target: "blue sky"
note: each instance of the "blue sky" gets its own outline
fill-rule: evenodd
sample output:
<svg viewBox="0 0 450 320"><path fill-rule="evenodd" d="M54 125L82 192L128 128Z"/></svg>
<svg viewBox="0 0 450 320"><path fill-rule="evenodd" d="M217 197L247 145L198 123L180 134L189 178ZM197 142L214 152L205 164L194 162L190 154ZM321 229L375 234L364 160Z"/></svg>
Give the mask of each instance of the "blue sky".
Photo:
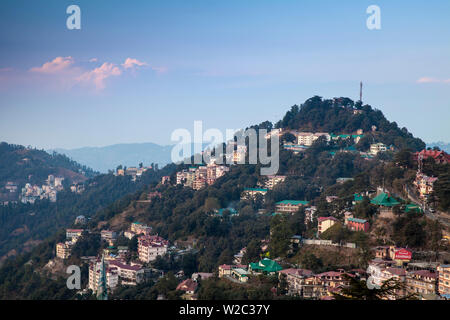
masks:
<svg viewBox="0 0 450 320"><path fill-rule="evenodd" d="M328 99L339 95L358 100L359 80L364 82L364 102L382 110L388 119L406 127L426 142L441 140L450 142L450 1L442 1L305 1L100 1L16 1L2 0L0 7L0 140L42 148L96 146L132 142L152 142L168 145L173 130L183 127L193 132L193 120L202 120L204 128L238 128L268 120L278 121L291 105L300 103L316 94ZM81 30L67 30L66 25L66 8L73 3L81 8ZM368 30L366 26L366 8L373 3L381 8L381 30Z"/></svg>

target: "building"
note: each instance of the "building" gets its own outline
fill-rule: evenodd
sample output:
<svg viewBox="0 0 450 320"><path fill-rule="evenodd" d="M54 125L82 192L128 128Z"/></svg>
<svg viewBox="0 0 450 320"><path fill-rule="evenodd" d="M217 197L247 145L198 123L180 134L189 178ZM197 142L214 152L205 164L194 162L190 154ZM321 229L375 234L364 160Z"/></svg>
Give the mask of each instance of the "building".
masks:
<svg viewBox="0 0 450 320"><path fill-rule="evenodd" d="M197 282L198 282L199 279L204 280L213 277L213 273L197 272L192 274L191 279Z"/></svg>
<svg viewBox="0 0 450 320"><path fill-rule="evenodd" d="M385 144L381 143L375 143L370 145L370 154L376 155L380 152L384 152L388 150L387 146Z"/></svg>
<svg viewBox="0 0 450 320"><path fill-rule="evenodd" d="M276 261L266 258L264 258L264 259L254 263L250 263L248 268L251 273L259 273L270 274L274 274L281 270L282 270L282 268Z"/></svg>
<svg viewBox="0 0 450 320"><path fill-rule="evenodd" d="M62 259L66 259L70 256L72 247L69 242L66 242L64 243L61 242L56 244L56 255L57 257Z"/></svg>
<svg viewBox="0 0 450 320"><path fill-rule="evenodd" d="M192 295L194 294L196 290L198 285L197 282L196 282L191 279L187 279L183 281L176 287L176 290L184 291L187 294Z"/></svg>
<svg viewBox="0 0 450 320"><path fill-rule="evenodd" d="M417 188L419 192L420 197L423 199L427 199L432 193L434 184L438 179L437 177L430 177L422 173L417 172L416 179L415 178L414 184Z"/></svg>
<svg viewBox="0 0 450 320"><path fill-rule="evenodd" d="M242 268L233 268L231 271L231 276L241 282L246 283L248 280L248 275L251 273L246 270Z"/></svg>
<svg viewBox="0 0 450 320"><path fill-rule="evenodd" d="M148 235L150 234L152 229L151 227L141 223L142 222L133 222L131 225L130 229L132 233L136 234L134 235L141 235L139 234Z"/></svg>
<svg viewBox="0 0 450 320"><path fill-rule="evenodd" d="M115 231L109 230L102 230L101 233L101 239L110 243L117 239L117 233Z"/></svg>
<svg viewBox="0 0 450 320"><path fill-rule="evenodd" d="M318 233L319 235L324 232L338 222L339 221L335 218L331 216L327 217L319 217L318 220Z"/></svg>
<svg viewBox="0 0 450 320"><path fill-rule="evenodd" d="M87 220L85 216L84 215L80 215L78 216L77 216L74 223L77 224L82 225L87 223Z"/></svg>
<svg viewBox="0 0 450 320"><path fill-rule="evenodd" d="M264 197L265 195L268 191L268 189L258 188L245 188L241 195L241 200L246 200L255 199L258 194L259 194Z"/></svg>
<svg viewBox="0 0 450 320"><path fill-rule="evenodd" d="M312 270L302 269L298 269L290 268L288 269L280 270L278 274L280 280L284 278L287 283L288 289L287 295L305 297L317 297L319 296L318 292L321 291L317 289L317 283L314 278ZM318 294L314 294L315 291Z"/></svg>
<svg viewBox="0 0 450 320"><path fill-rule="evenodd" d="M112 260L108 262L109 266L112 268L116 268L118 276L120 280L120 284L125 285L134 285L144 282L144 270L140 264L129 265L120 260L116 260Z"/></svg>
<svg viewBox="0 0 450 320"><path fill-rule="evenodd" d="M147 263L155 260L158 256L162 256L167 253L168 245L168 241L158 236L153 236L148 235L144 236L140 236L138 239L138 250L139 260Z"/></svg>
<svg viewBox="0 0 450 320"><path fill-rule="evenodd" d="M327 133L319 133L303 132L299 132L297 135L298 146L299 145L311 146L319 137L324 136L327 141L331 141L331 135Z"/></svg>
<svg viewBox="0 0 450 320"><path fill-rule="evenodd" d="M368 221L364 219L360 219L351 217L347 217L345 221L345 226L346 224L347 228L353 231L359 231L368 232L369 230L369 226L370 226Z"/></svg>
<svg viewBox="0 0 450 320"><path fill-rule="evenodd" d="M231 276L232 274L232 270L236 268L240 268L244 269L247 267L244 265L229 265L223 264L218 267L218 274L219 278L226 276Z"/></svg>
<svg viewBox="0 0 450 320"><path fill-rule="evenodd" d="M98 285L102 276L102 261L97 260L89 264L89 281L88 288L92 290L95 293L97 293ZM119 277L117 268L113 267L109 267L105 265L105 271L104 269L106 280L106 288L112 290L118 286L119 282Z"/></svg>
<svg viewBox="0 0 450 320"><path fill-rule="evenodd" d="M161 179L161 184L171 183L170 182L170 176L163 176Z"/></svg>
<svg viewBox="0 0 450 320"><path fill-rule="evenodd" d="M269 175L268 177L267 175L267 180L265 182L265 187L270 190L272 190L277 184L285 181L286 177L287 176L281 175Z"/></svg>
<svg viewBox="0 0 450 320"><path fill-rule="evenodd" d="M437 287L437 280L438 276L437 273L426 270L417 270L413 271L408 271L406 275L406 288L408 294L416 294L421 296L431 294L435 294Z"/></svg>
<svg viewBox="0 0 450 320"><path fill-rule="evenodd" d="M310 203L308 201L294 200L285 200L275 203L276 207L276 212L283 213L294 213L298 211L302 206L306 206Z"/></svg>
<svg viewBox="0 0 450 320"><path fill-rule="evenodd" d="M382 214L387 212L388 213L393 211L393 207L400 204L400 202L395 199L396 198L391 197L389 193L381 192L378 195L373 198L370 202L373 204L378 206L381 214Z"/></svg>
<svg viewBox="0 0 450 320"><path fill-rule="evenodd" d="M438 274L438 281L439 279L438 286L438 291L439 295L450 295L450 264L444 264L437 267Z"/></svg>
<svg viewBox="0 0 450 320"><path fill-rule="evenodd" d="M425 159L423 160L430 158L434 159L435 163L438 164L446 164L450 162L450 155L443 151L439 150L428 150L424 149L423 151L417 152L413 154L413 158L416 162L420 159Z"/></svg>
<svg viewBox="0 0 450 320"><path fill-rule="evenodd" d="M317 207L315 206L310 206L312 207L305 208L305 224L312 223L316 213L317 209Z"/></svg>
<svg viewBox="0 0 450 320"><path fill-rule="evenodd" d="M82 232L83 234L84 229L66 229L66 238L71 240L75 240L74 243L80 236L81 238Z"/></svg>

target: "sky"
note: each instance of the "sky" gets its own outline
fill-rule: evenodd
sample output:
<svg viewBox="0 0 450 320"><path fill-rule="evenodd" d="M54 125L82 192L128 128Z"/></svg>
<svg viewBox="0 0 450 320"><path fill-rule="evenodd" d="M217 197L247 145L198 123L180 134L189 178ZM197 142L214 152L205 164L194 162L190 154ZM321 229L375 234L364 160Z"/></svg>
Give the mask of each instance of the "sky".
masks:
<svg viewBox="0 0 450 320"><path fill-rule="evenodd" d="M294 104L300 104L314 95L330 98L344 96L358 101L360 80L364 83L363 102L383 111L388 120L396 122L427 142L450 141L450 1L378 1L271 0L209 1L192 0L174 1L61 0L45 1L1 0L0 5L0 141L47 149L110 145L118 143L151 142L170 145L172 132L181 127L193 132L194 120L203 120L203 129L216 128L221 130L242 128L268 120L275 122ZM370 15L365 11L370 4L380 7L381 29L369 30L365 22ZM66 22L70 15L65 10L71 5L78 5L81 13L81 29L68 30Z"/></svg>

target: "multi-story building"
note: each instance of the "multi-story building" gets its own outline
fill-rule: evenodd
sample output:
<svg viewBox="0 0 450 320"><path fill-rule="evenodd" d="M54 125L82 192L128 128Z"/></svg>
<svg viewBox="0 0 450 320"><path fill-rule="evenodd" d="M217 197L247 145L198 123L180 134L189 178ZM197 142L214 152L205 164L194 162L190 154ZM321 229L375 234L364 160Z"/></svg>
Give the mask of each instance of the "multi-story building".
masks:
<svg viewBox="0 0 450 320"><path fill-rule="evenodd" d="M335 218L331 216L327 217L319 217L318 220L318 233L319 235L324 232L338 222L339 221Z"/></svg>
<svg viewBox="0 0 450 320"><path fill-rule="evenodd" d="M436 150L428 150L424 149L423 151L417 152L413 154L413 159L418 162L419 158L424 160L431 157L434 160L436 164L443 164L450 163L450 155L445 152L446 151Z"/></svg>
<svg viewBox="0 0 450 320"><path fill-rule="evenodd" d="M412 294L412 293L420 295L435 294L437 286L437 277L438 277L437 273L426 270L417 270L413 271L408 271L406 275L406 285L407 293Z"/></svg>
<svg viewBox="0 0 450 320"><path fill-rule="evenodd" d="M288 286L288 290L287 294L296 296L305 297L306 294L309 297L314 296L313 292L318 292L318 290L313 290L313 288L317 286L317 282L314 281L313 274L311 270L303 269L297 269L292 268L279 271L279 277L280 281L283 277L286 281Z"/></svg>
<svg viewBox="0 0 450 320"><path fill-rule="evenodd" d="M433 191L434 183L439 179L436 177L430 177L422 173L417 173L414 183L418 190L421 198L423 199L427 199L428 197Z"/></svg>
<svg viewBox="0 0 450 320"><path fill-rule="evenodd" d="M101 262L97 260L89 265L89 281L88 288L92 290L95 294L96 293L101 275ZM106 280L106 285L108 289L112 290L118 286L119 282L119 278L118 271L116 267L112 267L106 266L105 272Z"/></svg>
<svg viewBox="0 0 450 320"><path fill-rule="evenodd" d="M370 226L368 221L364 219L361 219L352 217L348 217L345 221L345 226L346 224L347 228L353 231L361 231L368 232Z"/></svg>
<svg viewBox="0 0 450 320"><path fill-rule="evenodd" d="M130 230L136 235L143 234L145 235L149 235L152 229L151 227L141 223L142 222L133 222L131 225Z"/></svg>
<svg viewBox="0 0 450 320"><path fill-rule="evenodd" d="M152 236L146 235L148 236L142 236L138 238L138 250L139 260L146 262L150 262L155 260L158 256L162 256L167 253L168 245L168 241L158 236Z"/></svg>
<svg viewBox="0 0 450 320"><path fill-rule="evenodd" d="M259 194L264 197L265 195L268 191L268 189L258 188L245 188L241 195L241 200L248 200L253 199Z"/></svg>
<svg viewBox="0 0 450 320"><path fill-rule="evenodd" d="M370 145L370 153L374 155L376 155L380 152L384 152L388 149L386 145L382 143L375 143Z"/></svg>
<svg viewBox="0 0 450 320"><path fill-rule="evenodd" d="M143 282L144 278L144 270L141 264L135 264L129 265L119 260L109 260L109 266L117 268L118 275L120 282L120 284L125 285L135 285Z"/></svg>
<svg viewBox="0 0 450 320"><path fill-rule="evenodd" d="M298 211L302 206L306 206L310 203L308 201L294 200L285 200L275 203L276 207L276 212L283 213L294 213Z"/></svg>
<svg viewBox="0 0 450 320"><path fill-rule="evenodd" d="M322 133L300 132L297 134L298 144L299 145L311 146L319 137L324 136L328 142L329 141L331 140L331 135L327 133Z"/></svg>
<svg viewBox="0 0 450 320"><path fill-rule="evenodd" d="M70 243L71 242L61 242L56 244L56 255L57 257L62 259L66 259L70 256L72 247Z"/></svg>
<svg viewBox="0 0 450 320"><path fill-rule="evenodd" d="M437 267L438 274L438 281L439 279L438 286L438 292L441 296L444 295L450 295L450 264L443 264Z"/></svg>
<svg viewBox="0 0 450 320"><path fill-rule="evenodd" d="M84 231L84 229L66 229L66 238L71 240L76 239L77 239L81 236Z"/></svg>
<svg viewBox="0 0 450 320"><path fill-rule="evenodd" d="M279 183L284 182L284 181L286 178L286 176L282 175L269 175L268 177L267 175L267 179L265 182L265 187L270 190L271 190Z"/></svg>
<svg viewBox="0 0 450 320"><path fill-rule="evenodd" d="M115 231L109 230L102 230L101 233L101 239L110 243L117 239L117 233Z"/></svg>

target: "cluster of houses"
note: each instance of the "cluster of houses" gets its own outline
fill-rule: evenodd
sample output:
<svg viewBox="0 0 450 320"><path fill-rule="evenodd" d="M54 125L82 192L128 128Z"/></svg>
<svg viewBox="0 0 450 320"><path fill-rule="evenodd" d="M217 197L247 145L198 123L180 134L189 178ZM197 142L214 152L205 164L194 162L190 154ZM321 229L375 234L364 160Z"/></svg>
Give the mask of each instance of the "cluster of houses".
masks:
<svg viewBox="0 0 450 320"><path fill-rule="evenodd" d="M138 167L124 167L126 168L119 167L116 171L115 175L118 176L131 176L132 180L132 181L136 181L137 178L141 177L143 173L150 169L152 169L152 167L150 166L148 167L140 166Z"/></svg>
<svg viewBox="0 0 450 320"><path fill-rule="evenodd" d="M37 185L32 185L28 182L25 186L21 191L20 200L23 203L29 203L34 204L36 200L48 199L52 202L56 202L57 196L57 192L63 190L64 188L62 184L64 179L63 177L56 177L53 175L49 175L47 180L45 184L40 187Z"/></svg>
<svg viewBox="0 0 450 320"><path fill-rule="evenodd" d="M218 165L214 163L211 163L207 165L200 165L196 167L191 167L187 170L185 169L176 173L176 184L181 184L185 186L193 188L195 190L199 190L205 187L205 186L213 184L218 178L222 177L225 173L229 171L229 167L222 165Z"/></svg>
<svg viewBox="0 0 450 320"><path fill-rule="evenodd" d="M60 242L56 244L56 256L61 259L66 259L70 257L71 251L73 247L80 238L82 235L84 231L84 229L66 229L66 241L64 242Z"/></svg>

